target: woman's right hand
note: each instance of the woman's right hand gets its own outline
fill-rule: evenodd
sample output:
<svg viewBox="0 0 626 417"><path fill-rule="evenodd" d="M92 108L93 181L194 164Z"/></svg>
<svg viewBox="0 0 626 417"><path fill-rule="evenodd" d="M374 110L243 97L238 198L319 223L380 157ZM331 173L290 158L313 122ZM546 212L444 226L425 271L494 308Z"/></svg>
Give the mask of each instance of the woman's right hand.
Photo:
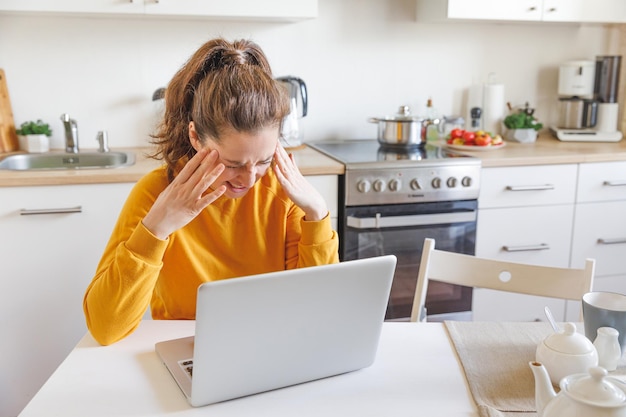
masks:
<svg viewBox="0 0 626 417"><path fill-rule="evenodd" d="M187 163L177 176L159 196L143 220L144 226L153 234L160 239L166 239L171 233L183 227L196 217L201 211L217 199L226 191L226 187L222 185L212 191L205 193L225 169L224 165L218 162L218 154L217 150L200 149Z"/></svg>

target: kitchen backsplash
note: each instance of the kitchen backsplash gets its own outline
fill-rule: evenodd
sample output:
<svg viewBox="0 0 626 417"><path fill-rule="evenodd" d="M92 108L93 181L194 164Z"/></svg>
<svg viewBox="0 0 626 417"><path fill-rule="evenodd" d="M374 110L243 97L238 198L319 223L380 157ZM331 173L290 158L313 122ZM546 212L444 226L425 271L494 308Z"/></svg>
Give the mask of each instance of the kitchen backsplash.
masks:
<svg viewBox="0 0 626 417"><path fill-rule="evenodd" d="M53 126L52 146L61 149L64 137L59 115L66 112L77 121L81 148L97 148L96 133L107 129L111 147L140 146L147 144L159 105L151 100L153 92L164 85L197 47L209 38L221 35L227 38L253 38L268 54L276 76L295 75L306 81L309 95L308 115L303 121L304 141L337 138L376 138L376 126L367 122L368 117L392 114L401 105L409 105L418 113L424 110L428 98L432 98L434 107L444 114L464 114L468 86L485 80L493 72L505 88L505 99L517 106L529 101L546 124L556 119L556 90L558 66L562 61L574 59L593 59L595 55L620 53L620 45L626 45L625 30L617 26L533 23L418 23L415 19L415 0L319 0L319 18L293 23L234 22L200 20L18 15L0 14L0 67L5 70L16 124L39 117Z"/></svg>

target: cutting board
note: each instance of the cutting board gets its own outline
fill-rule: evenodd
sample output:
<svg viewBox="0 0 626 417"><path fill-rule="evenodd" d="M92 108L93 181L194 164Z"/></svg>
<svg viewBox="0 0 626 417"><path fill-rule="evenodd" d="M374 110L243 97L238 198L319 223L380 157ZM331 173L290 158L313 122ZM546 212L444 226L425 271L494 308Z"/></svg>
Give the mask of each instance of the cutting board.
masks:
<svg viewBox="0 0 626 417"><path fill-rule="evenodd" d="M19 145L14 122L11 104L4 70L0 68L0 153L6 153L18 150L19 149Z"/></svg>

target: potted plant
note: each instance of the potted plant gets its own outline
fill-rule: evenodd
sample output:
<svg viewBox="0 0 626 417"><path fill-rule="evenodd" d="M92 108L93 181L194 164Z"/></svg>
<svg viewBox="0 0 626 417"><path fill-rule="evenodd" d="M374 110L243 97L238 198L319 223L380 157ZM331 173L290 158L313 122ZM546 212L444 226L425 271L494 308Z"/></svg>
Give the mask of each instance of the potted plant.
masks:
<svg viewBox="0 0 626 417"><path fill-rule="evenodd" d="M20 148L21 149L28 152L40 153L49 151L49 138L52 134L52 131L47 123L44 123L40 118L36 121L28 121L21 124L20 128L15 130L19 138Z"/></svg>
<svg viewBox="0 0 626 417"><path fill-rule="evenodd" d="M505 128L506 126L505 137L508 140L524 143L530 143L535 141L539 130L543 128L543 126L534 115L535 110L529 107L528 103L526 103L525 107L509 114L503 121Z"/></svg>

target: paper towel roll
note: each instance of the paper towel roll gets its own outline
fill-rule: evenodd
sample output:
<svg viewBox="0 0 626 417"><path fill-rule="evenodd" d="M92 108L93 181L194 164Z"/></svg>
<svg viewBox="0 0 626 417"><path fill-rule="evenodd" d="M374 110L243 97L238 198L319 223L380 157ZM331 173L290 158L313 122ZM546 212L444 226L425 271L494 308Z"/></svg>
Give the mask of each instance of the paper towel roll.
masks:
<svg viewBox="0 0 626 417"><path fill-rule="evenodd" d="M501 134L501 124L505 115L504 84L484 84L483 89L483 130L495 134Z"/></svg>

